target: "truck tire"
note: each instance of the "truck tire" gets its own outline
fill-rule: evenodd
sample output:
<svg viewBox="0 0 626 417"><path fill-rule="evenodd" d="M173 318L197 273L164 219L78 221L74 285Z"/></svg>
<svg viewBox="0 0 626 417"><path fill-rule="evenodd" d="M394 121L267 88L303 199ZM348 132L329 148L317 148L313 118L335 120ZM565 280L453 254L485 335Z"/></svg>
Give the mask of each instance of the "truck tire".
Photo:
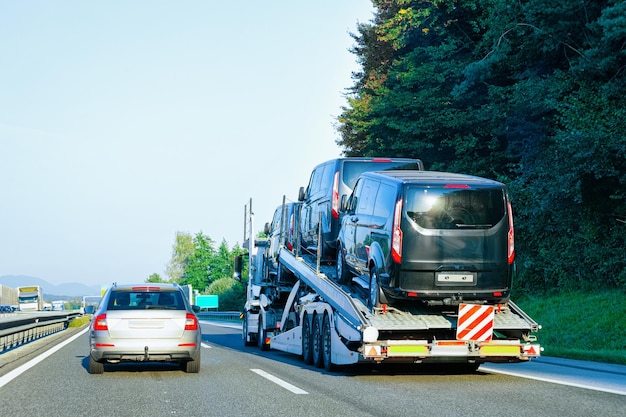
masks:
<svg viewBox="0 0 626 417"><path fill-rule="evenodd" d="M95 361L91 355L90 354L89 361L89 373L92 374L100 374L104 373L104 364L100 362Z"/></svg>
<svg viewBox="0 0 626 417"><path fill-rule="evenodd" d="M321 322L320 315L316 315L313 320L312 327L312 347L313 365L318 368L322 368L324 365L322 347L322 326Z"/></svg>
<svg viewBox="0 0 626 417"><path fill-rule="evenodd" d="M245 312L244 315L242 326L242 333L243 341L245 346L253 346L255 343L255 341L251 334L248 333L248 324L249 320L248 316L248 312Z"/></svg>
<svg viewBox="0 0 626 417"><path fill-rule="evenodd" d="M306 365L312 365L313 363L312 342L311 325L309 316L305 314L303 318L302 329L302 352L303 360Z"/></svg>
<svg viewBox="0 0 626 417"><path fill-rule="evenodd" d="M337 247L336 274L337 272L337 282L344 285L350 282L351 275L346 267L345 256L343 252L343 248L341 244L338 244Z"/></svg>
<svg viewBox="0 0 626 417"><path fill-rule="evenodd" d="M263 320L260 315L259 317L258 334L258 344L259 348L263 351L265 351L269 350L269 344L266 343L266 330L263 321Z"/></svg>
<svg viewBox="0 0 626 417"><path fill-rule="evenodd" d="M328 314L325 314L323 319L322 332L322 347L324 367L327 371L332 372L335 368L335 366L332 362L332 330L330 324L330 319Z"/></svg>

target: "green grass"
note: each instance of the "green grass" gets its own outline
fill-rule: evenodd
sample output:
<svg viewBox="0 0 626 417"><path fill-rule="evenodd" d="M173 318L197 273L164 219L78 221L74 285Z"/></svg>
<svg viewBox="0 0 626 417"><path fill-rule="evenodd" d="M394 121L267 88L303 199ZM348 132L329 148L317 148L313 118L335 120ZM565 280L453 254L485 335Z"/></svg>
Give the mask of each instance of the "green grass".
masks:
<svg viewBox="0 0 626 417"><path fill-rule="evenodd" d="M69 328L79 328L88 325L91 318L91 316L89 315L86 315L72 319L68 325Z"/></svg>
<svg viewBox="0 0 626 417"><path fill-rule="evenodd" d="M560 294L531 297L527 296L514 300L520 307L543 327L536 334L539 342L544 348L542 355L573 359L621 364L626 365L626 302L624 302L626 295L624 291L615 290L601 293L566 292Z"/></svg>

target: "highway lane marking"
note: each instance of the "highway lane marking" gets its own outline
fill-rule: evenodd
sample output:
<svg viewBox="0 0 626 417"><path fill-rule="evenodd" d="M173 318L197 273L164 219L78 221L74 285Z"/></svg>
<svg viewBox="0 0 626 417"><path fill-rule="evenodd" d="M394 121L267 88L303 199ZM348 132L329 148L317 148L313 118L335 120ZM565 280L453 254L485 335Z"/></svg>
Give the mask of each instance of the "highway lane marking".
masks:
<svg viewBox="0 0 626 417"><path fill-rule="evenodd" d="M201 343L201 347L206 348L211 348L213 347L209 345L204 343Z"/></svg>
<svg viewBox="0 0 626 417"><path fill-rule="evenodd" d="M626 395L626 392L623 390L607 388L598 385L591 382L589 383L572 382L564 379L534 376L524 372L506 371L490 367L487 365L481 365L480 370L487 372L529 379L544 382L552 383L586 389L622 395Z"/></svg>
<svg viewBox="0 0 626 417"><path fill-rule="evenodd" d="M50 349L26 363L11 371L6 374L0 378L0 388L7 384L20 375L67 345L72 342L79 337L86 333L90 329L87 326L85 329L78 333L61 343Z"/></svg>
<svg viewBox="0 0 626 417"><path fill-rule="evenodd" d="M307 394L309 393L279 378L260 369L249 369L253 372L270 381L275 383L280 386L290 391L295 394Z"/></svg>

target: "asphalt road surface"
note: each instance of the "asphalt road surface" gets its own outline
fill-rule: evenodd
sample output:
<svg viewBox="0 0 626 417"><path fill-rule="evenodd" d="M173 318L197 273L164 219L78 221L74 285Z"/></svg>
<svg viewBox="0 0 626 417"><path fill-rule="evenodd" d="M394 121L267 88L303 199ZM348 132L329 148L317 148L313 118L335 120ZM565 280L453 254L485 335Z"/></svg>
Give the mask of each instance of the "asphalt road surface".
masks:
<svg viewBox="0 0 626 417"><path fill-rule="evenodd" d="M243 347L240 329L203 322L202 366L199 374L185 374L174 365L156 363L107 365L103 375L89 375L88 370L88 344L85 330L67 330L0 355L0 416L148 416L152 417L169 416L394 416L611 416L626 415L626 367L542 358L527 364L484 365L475 373L459 374L445 367L429 367L413 365L384 366L362 365L348 367L332 373L305 365L297 356L277 351L261 352L257 347Z"/></svg>

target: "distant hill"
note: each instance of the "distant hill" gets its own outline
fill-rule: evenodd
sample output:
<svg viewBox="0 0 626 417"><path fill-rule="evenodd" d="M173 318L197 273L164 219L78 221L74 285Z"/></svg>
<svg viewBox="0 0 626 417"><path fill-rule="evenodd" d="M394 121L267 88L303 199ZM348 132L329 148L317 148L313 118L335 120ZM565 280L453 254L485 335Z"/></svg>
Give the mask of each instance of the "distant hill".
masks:
<svg viewBox="0 0 626 417"><path fill-rule="evenodd" d="M48 282L40 278L27 276L7 275L9 276L0 276L0 284L13 288L20 286L31 285L39 285L43 291L45 299L57 298L61 299L86 296L100 295L101 287L97 285L86 285L79 283L67 283L55 285Z"/></svg>

